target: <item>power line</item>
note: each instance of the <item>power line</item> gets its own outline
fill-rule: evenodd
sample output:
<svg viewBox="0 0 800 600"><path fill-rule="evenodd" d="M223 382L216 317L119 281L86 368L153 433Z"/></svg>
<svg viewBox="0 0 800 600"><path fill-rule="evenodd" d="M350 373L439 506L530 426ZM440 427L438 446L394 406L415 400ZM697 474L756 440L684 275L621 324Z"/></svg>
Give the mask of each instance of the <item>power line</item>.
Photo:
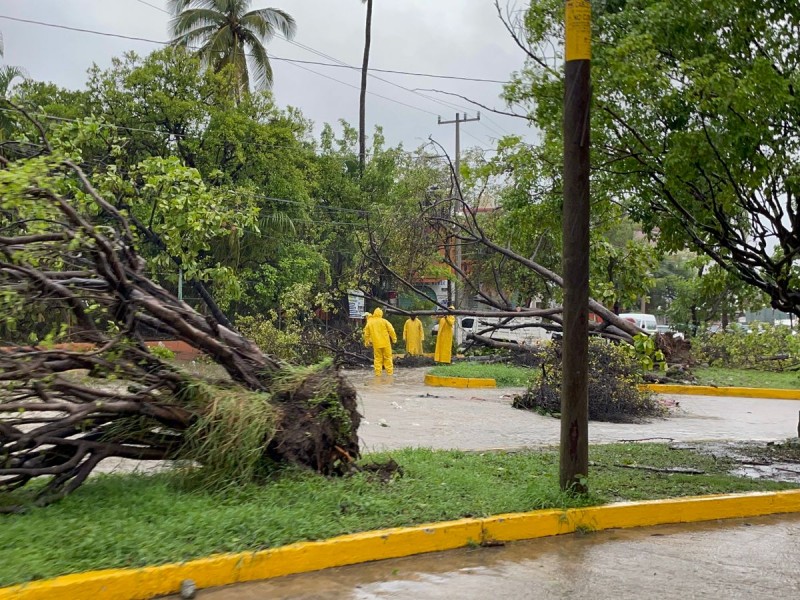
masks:
<svg viewBox="0 0 800 600"><path fill-rule="evenodd" d="M276 58L276 60L284 60L298 66L302 64L307 64L338 68L344 68L361 71L361 67L351 65L335 57L307 45L288 38L280 33L275 31L275 35L287 42L314 54L333 61L333 63L295 59L288 59ZM430 96L414 89L410 89L395 83L370 74L371 77L417 95L435 103L460 110L469 111L473 108L468 107ZM470 78L451 76L439 76L435 75L373 68L367 68L368 72L370 71L438 78L453 79L473 81L491 81L475 78ZM494 126L481 122L482 126L501 137L505 134L509 134L509 131L492 120L487 118ZM361 88L332 78L311 69L304 69L314 74L327 78L355 89ZM171 16L171 12L142 0L137 1ZM467 134L480 143L483 143L472 134ZM508 83L498 80L491 80L495 83ZM373 94L379 97L384 96ZM498 127L503 130L499 131Z"/></svg>
<svg viewBox="0 0 800 600"><path fill-rule="evenodd" d="M294 66L301 68L297 63L322 65L331 67L344 68L361 71L362 68L347 63L333 56L302 43L289 38L278 32L274 32L274 35L287 42L309 52L326 59L333 61L333 64L314 61L285 60ZM438 104L449 107L456 106L451 103L440 99L423 94L417 91L369 73L370 69L368 68L368 76L372 78L398 88L402 90L416 95ZM360 87L341 81L318 72L311 69L305 68L305 70L317 75L331 80L354 89L360 90ZM169 15L172 14L165 10L142 0L137 1ZM405 104L405 106L418 110L425 110L411 105ZM380 98L389 99L373 92L368 92ZM467 107L459 106L458 108L465 110L471 110ZM425 111L434 116L438 116L437 114L430 111Z"/></svg>
<svg viewBox="0 0 800 600"><path fill-rule="evenodd" d="M189 139L193 136L190 134L181 134L162 131L155 129L148 129L116 124L105 122L100 122L96 124L100 127L115 129L122 131L138 132L184 139ZM303 148L302 142L298 142L299 146L294 146L274 144L265 144L248 141L240 141L241 145L247 147L256 147L260 149L280 149L295 150L299 148ZM82 122L82 119L62 117L40 112L29 112L29 114L34 117L61 122L78 123ZM393 147L392 152L398 152L407 156L416 157L428 160L444 160L448 157L438 154L433 155L425 154L419 154L415 151L401 150ZM0 112L15 114L19 112L13 109L0 107ZM480 148L480 150L487 151L495 151L494 149L486 148Z"/></svg>
<svg viewBox="0 0 800 600"><path fill-rule="evenodd" d="M162 8L150 3L145 0L135 0L138 2L142 4L150 7L160 11L168 15L172 14L168 11Z"/></svg>
<svg viewBox="0 0 800 600"><path fill-rule="evenodd" d="M287 61L293 66L330 80L354 89L361 90L358 86L348 83L313 70L300 64L295 64L295 61ZM387 100L430 115L437 116L437 113L391 98L368 90L367 93L379 98Z"/></svg>
<svg viewBox="0 0 800 600"><path fill-rule="evenodd" d="M15 17L0 15L2 19L84 33L161 45L169 45L169 42L138 36L133 36L100 31ZM507 84L507 81L483 78L451 75L447 75L369 67L368 71L409 76L487 83ZM313 65L335 68L344 68L352 70L360 70L362 68L344 63L337 64L315 61L287 58L274 55L269 55L270 60ZM279 35L283 40L318 54L325 57L324 53L320 53L312 48L301 43L286 39ZM136 0L161 11L167 12L142 0Z"/></svg>
<svg viewBox="0 0 800 600"><path fill-rule="evenodd" d="M166 46L171 44L168 42L135 36L131 36L81 28L32 20L0 15L0 19L4 19L66 30L103 36L143 42ZM436 113L371 91L367 91L370 95L422 112L435 116L438 114ZM360 89L356 86L317 72L297 64L293 65L317 75L349 87ZM293 59L280 59L274 56L270 59L282 60L291 64L295 62Z"/></svg>
<svg viewBox="0 0 800 600"><path fill-rule="evenodd" d="M384 73L434 78L479 82L507 84L507 81L485 78L480 78L460 76L443 75L387 69L383 69L370 67L367 71L372 71ZM338 64L323 63L315 61L304 61L293 59L296 62L300 62L313 65L361 70L361 67L353 66L345 63L331 56L316 50L311 47L296 41L286 38L279 33L275 34L290 43L333 61ZM143 0L135 0L138 2L148 6L168 15L172 16L172 13L162 8ZM278 59L281 60L290 60L288 59Z"/></svg>
<svg viewBox="0 0 800 600"><path fill-rule="evenodd" d="M357 70L361 68L353 66L304 44L296 42L278 34L283 39L288 42L315 54L334 61L339 64L324 63L316 61L307 61L271 56L273 60L283 61L313 74L359 91L359 87L301 65L312 64L330 67L340 67ZM136 36L131 36L33 20L0 15L4 19L77 32L168 46L169 42ZM444 106L458 106L451 103L435 98L372 74L368 75L375 79ZM433 116L439 116L435 112L368 90L369 95ZM143 0L136 1L167 14L171 13ZM493 133L498 133L495 128L484 125L488 129L494 129ZM473 136L480 144L481 141Z"/></svg>

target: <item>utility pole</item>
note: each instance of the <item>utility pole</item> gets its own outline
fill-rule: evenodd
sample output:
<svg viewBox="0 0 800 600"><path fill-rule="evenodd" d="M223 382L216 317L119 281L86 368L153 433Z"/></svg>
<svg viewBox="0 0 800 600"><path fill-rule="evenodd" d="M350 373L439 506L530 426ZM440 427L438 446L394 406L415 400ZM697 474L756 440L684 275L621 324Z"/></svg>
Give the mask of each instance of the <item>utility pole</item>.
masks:
<svg viewBox="0 0 800 600"><path fill-rule="evenodd" d="M565 86L563 131L564 141L564 196L562 226L563 242L563 279L564 283L562 376L561 397L560 489L581 492L587 492L586 479L588 475L588 332L590 183L590 77L591 55L591 0L565 0Z"/></svg>
<svg viewBox="0 0 800 600"><path fill-rule="evenodd" d="M454 165L456 189L459 201L463 201L460 184L460 124L469 122L480 121L480 111L474 118L468 118L467 114L456 113L456 119L444 121L438 116L438 125L444 125L455 124L455 165ZM455 263L460 272L462 268L462 255L461 240L456 238L455 250L456 252ZM455 286L455 293L448 293L449 297L455 296L455 300L454 304L457 308L461 308L461 299L459 296L460 286ZM456 206L454 203L452 217L456 217Z"/></svg>

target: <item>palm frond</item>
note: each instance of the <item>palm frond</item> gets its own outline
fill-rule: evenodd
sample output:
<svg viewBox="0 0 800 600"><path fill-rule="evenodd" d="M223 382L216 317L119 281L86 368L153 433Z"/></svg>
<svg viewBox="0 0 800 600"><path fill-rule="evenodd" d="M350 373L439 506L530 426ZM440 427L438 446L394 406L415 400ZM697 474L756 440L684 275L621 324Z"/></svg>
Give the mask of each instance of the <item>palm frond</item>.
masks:
<svg viewBox="0 0 800 600"><path fill-rule="evenodd" d="M240 20L242 26L254 32L263 40L268 40L273 36L276 30L283 34L287 38L292 39L296 32L296 23L292 16L283 10L272 8L265 8L251 11L243 15Z"/></svg>
<svg viewBox="0 0 800 600"><path fill-rule="evenodd" d="M249 31L246 30L242 32L242 38L249 51L250 57L250 64L253 69L253 81L257 89L271 89L273 82L273 73L270 61L266 50L264 46L256 36Z"/></svg>
<svg viewBox="0 0 800 600"><path fill-rule="evenodd" d="M174 15L178 15L183 11L190 7L197 8L205 8L225 12L225 6L230 3L226 0L167 0L167 10Z"/></svg>
<svg viewBox="0 0 800 600"><path fill-rule="evenodd" d="M28 79L28 74L24 69L14 66L5 66L0 68L0 97L6 97L13 80L18 78L23 79Z"/></svg>
<svg viewBox="0 0 800 600"><path fill-rule="evenodd" d="M220 29L214 25L209 25L188 32L171 40L171 44L175 46L191 47L195 47L199 45L203 45Z"/></svg>
<svg viewBox="0 0 800 600"><path fill-rule="evenodd" d="M295 35L296 24L293 18L283 10L272 8L257 9L247 12L252 0L168 0L168 6L174 16L170 23L174 45L199 46L197 52L205 65L218 71L230 66L237 81L236 94L249 92L250 67L255 85L260 89L272 87L273 73L264 43L279 32L289 39Z"/></svg>
<svg viewBox="0 0 800 600"><path fill-rule="evenodd" d="M230 63L230 58L234 51L234 38L232 28L227 24L212 33L198 53L202 53L209 57L224 58L224 64Z"/></svg>
<svg viewBox="0 0 800 600"><path fill-rule="evenodd" d="M169 26L174 36L178 37L199 28L210 26L220 26L226 22L226 16L216 11L207 9L190 9L182 12L171 20Z"/></svg>
<svg viewBox="0 0 800 600"><path fill-rule="evenodd" d="M258 225L262 235L291 234L296 233L295 225L290 216L283 212L276 212L268 214L260 214L258 221Z"/></svg>

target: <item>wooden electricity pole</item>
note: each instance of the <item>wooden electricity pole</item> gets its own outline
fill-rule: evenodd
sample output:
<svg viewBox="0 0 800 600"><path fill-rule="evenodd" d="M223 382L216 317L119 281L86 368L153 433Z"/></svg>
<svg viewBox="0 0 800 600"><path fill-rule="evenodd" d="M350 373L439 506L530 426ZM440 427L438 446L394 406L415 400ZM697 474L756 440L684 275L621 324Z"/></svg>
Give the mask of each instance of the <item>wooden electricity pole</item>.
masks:
<svg viewBox="0 0 800 600"><path fill-rule="evenodd" d="M563 261L564 300L563 305L563 351L561 401L560 480L561 489L582 492L587 492L586 480L588 473L588 308L589 286L589 218L590 214L589 193L591 12L590 0L565 0L565 86L563 131L564 143Z"/></svg>
<svg viewBox="0 0 800 600"><path fill-rule="evenodd" d="M456 186L456 191L460 201L463 201L460 185L460 125L467 122L480 121L480 111L475 118L468 118L466 112L463 115L457 112L455 120L444 121L438 116L438 124L442 125L455 124L455 148L454 175ZM456 238L455 247L455 263L460 272L462 268L462 255L461 240ZM453 301L456 308L461 308L460 285L455 286L455 293L448 292L448 301ZM455 216L455 207L458 204L454 204L453 216Z"/></svg>

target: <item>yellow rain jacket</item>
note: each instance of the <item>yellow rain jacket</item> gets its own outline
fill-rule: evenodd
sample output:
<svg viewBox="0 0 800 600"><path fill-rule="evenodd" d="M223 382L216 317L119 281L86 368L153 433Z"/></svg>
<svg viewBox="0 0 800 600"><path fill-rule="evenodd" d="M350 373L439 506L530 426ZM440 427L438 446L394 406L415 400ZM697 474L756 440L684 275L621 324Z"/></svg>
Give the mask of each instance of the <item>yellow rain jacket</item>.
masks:
<svg viewBox="0 0 800 600"><path fill-rule="evenodd" d="M364 336L365 346L372 345L373 349L374 359L373 363L376 376L380 376L383 367L389 376L393 374L393 365L391 344L397 342L397 337L394 329L390 322L383 318L383 312L380 308L376 308L372 317L368 320L364 330Z"/></svg>
<svg viewBox="0 0 800 600"><path fill-rule="evenodd" d="M424 337L424 333L422 323L419 318L410 318L405 321L403 332L403 338L406 343L406 352L410 355L421 355L423 351L422 344Z"/></svg>
<svg viewBox="0 0 800 600"><path fill-rule="evenodd" d="M434 357L435 362L444 363L451 363L452 345L455 320L455 315L442 316L439 320L437 338Z"/></svg>

